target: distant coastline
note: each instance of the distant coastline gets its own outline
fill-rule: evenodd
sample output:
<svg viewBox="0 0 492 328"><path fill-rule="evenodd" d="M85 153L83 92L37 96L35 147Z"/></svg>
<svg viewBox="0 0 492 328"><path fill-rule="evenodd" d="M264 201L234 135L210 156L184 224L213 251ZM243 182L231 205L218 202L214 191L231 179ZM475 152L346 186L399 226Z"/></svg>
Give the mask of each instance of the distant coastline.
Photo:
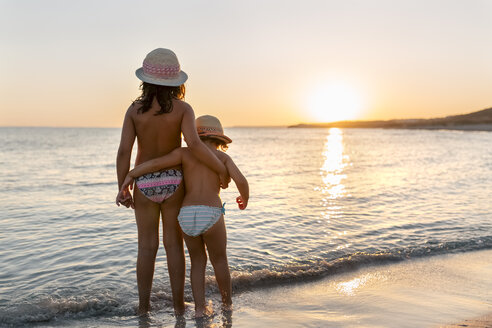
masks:
<svg viewBox="0 0 492 328"><path fill-rule="evenodd" d="M370 128L410 129L441 129L479 131L492 131L492 107L486 109L474 112L468 114L449 116L441 118L423 119L404 119L388 120L366 121L341 121L325 123L305 123L289 126L289 128Z"/></svg>

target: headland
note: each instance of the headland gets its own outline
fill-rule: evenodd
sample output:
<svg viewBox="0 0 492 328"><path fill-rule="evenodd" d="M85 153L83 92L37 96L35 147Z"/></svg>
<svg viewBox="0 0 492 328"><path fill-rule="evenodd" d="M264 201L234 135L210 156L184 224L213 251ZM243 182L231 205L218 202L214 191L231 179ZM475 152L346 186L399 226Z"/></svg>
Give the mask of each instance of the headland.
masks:
<svg viewBox="0 0 492 328"><path fill-rule="evenodd" d="M401 119L385 120L363 121L341 121L325 123L303 123L289 126L289 128L376 128L399 129L438 129L459 130L482 131L492 131L492 107L483 110L461 115L456 115L438 118L424 119Z"/></svg>

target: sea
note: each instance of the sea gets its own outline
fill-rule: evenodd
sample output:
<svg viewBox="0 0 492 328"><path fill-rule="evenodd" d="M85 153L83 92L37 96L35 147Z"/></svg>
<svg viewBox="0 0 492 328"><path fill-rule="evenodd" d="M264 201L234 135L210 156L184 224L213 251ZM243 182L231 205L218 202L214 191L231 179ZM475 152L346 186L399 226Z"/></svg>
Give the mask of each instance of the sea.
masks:
<svg viewBox="0 0 492 328"><path fill-rule="evenodd" d="M235 203L238 192L233 183L220 193L226 208L225 218L228 236L228 254L233 286L233 302L247 294L254 299L265 290L288 288L302 284L311 284L372 267L389 266L425 259L492 249L492 132L385 129L314 129L231 127L224 130L233 141L227 151L248 180L251 194L247 210L240 211ZM117 128L74 128L0 127L0 327L32 326L51 327L136 327L201 326L193 320L193 298L187 277L185 295L189 309L184 319L176 319L173 314L165 253L162 243L158 252L153 286L151 319L142 323L135 313L139 302L136 281L137 233L133 210L115 205L117 190L115 162L121 130ZM207 296L216 308L220 300L210 263L207 268ZM233 325L216 319L214 327ZM260 319L250 327L263 327ZM241 312L241 303L234 311Z"/></svg>

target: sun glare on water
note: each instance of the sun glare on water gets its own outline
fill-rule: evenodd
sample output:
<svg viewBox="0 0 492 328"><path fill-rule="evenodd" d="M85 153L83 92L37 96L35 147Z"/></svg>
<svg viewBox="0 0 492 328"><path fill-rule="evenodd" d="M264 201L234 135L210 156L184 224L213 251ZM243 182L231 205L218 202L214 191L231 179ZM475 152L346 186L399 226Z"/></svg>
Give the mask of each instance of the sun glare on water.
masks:
<svg viewBox="0 0 492 328"><path fill-rule="evenodd" d="M310 118L318 122L331 122L356 119L361 112L363 107L361 96L356 90L348 85L337 83L326 84L314 89L308 101L307 108L309 112Z"/></svg>

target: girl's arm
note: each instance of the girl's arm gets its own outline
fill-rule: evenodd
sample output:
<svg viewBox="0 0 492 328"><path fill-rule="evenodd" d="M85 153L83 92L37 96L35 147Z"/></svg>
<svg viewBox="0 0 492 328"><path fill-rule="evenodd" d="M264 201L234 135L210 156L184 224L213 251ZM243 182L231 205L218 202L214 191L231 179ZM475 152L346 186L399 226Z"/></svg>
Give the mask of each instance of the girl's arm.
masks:
<svg viewBox="0 0 492 328"><path fill-rule="evenodd" d="M183 116L181 129L188 147L195 157L196 157L204 164L218 174L222 188L227 188L230 178L226 168L222 162L214 155L212 151L205 146L201 141L196 130L195 118L193 110L190 105L185 111Z"/></svg>
<svg viewBox="0 0 492 328"><path fill-rule="evenodd" d="M134 179L135 178L145 174L150 173L164 169L168 167L171 167L182 164L182 160L183 148L177 148L165 155L145 162L138 165L128 173L128 176Z"/></svg>
<svg viewBox="0 0 492 328"><path fill-rule="evenodd" d="M120 191L117 197L117 205L118 203L118 198L123 198L126 192L128 192L128 188L132 189L133 183L135 178L145 174L161 170L167 167L170 167L178 165L182 163L183 148L176 148L171 152L161 157L150 160L140 164L130 171L129 171L120 187Z"/></svg>
<svg viewBox="0 0 492 328"><path fill-rule="evenodd" d="M136 133L131 113L133 106L130 106L128 109L124 119L119 147L116 160L116 167L118 183L118 189L121 191L123 182L129 170L132 150L134 142L136 137ZM120 203L127 207L133 207L132 197L127 187L123 192L119 192L115 202L119 206Z"/></svg>
<svg viewBox="0 0 492 328"><path fill-rule="evenodd" d="M226 158L225 165L231 178L233 179L240 194L241 195L235 199L238 204L239 209L243 210L247 208L249 197L249 186L248 182L237 166L235 164L232 159L228 155Z"/></svg>

